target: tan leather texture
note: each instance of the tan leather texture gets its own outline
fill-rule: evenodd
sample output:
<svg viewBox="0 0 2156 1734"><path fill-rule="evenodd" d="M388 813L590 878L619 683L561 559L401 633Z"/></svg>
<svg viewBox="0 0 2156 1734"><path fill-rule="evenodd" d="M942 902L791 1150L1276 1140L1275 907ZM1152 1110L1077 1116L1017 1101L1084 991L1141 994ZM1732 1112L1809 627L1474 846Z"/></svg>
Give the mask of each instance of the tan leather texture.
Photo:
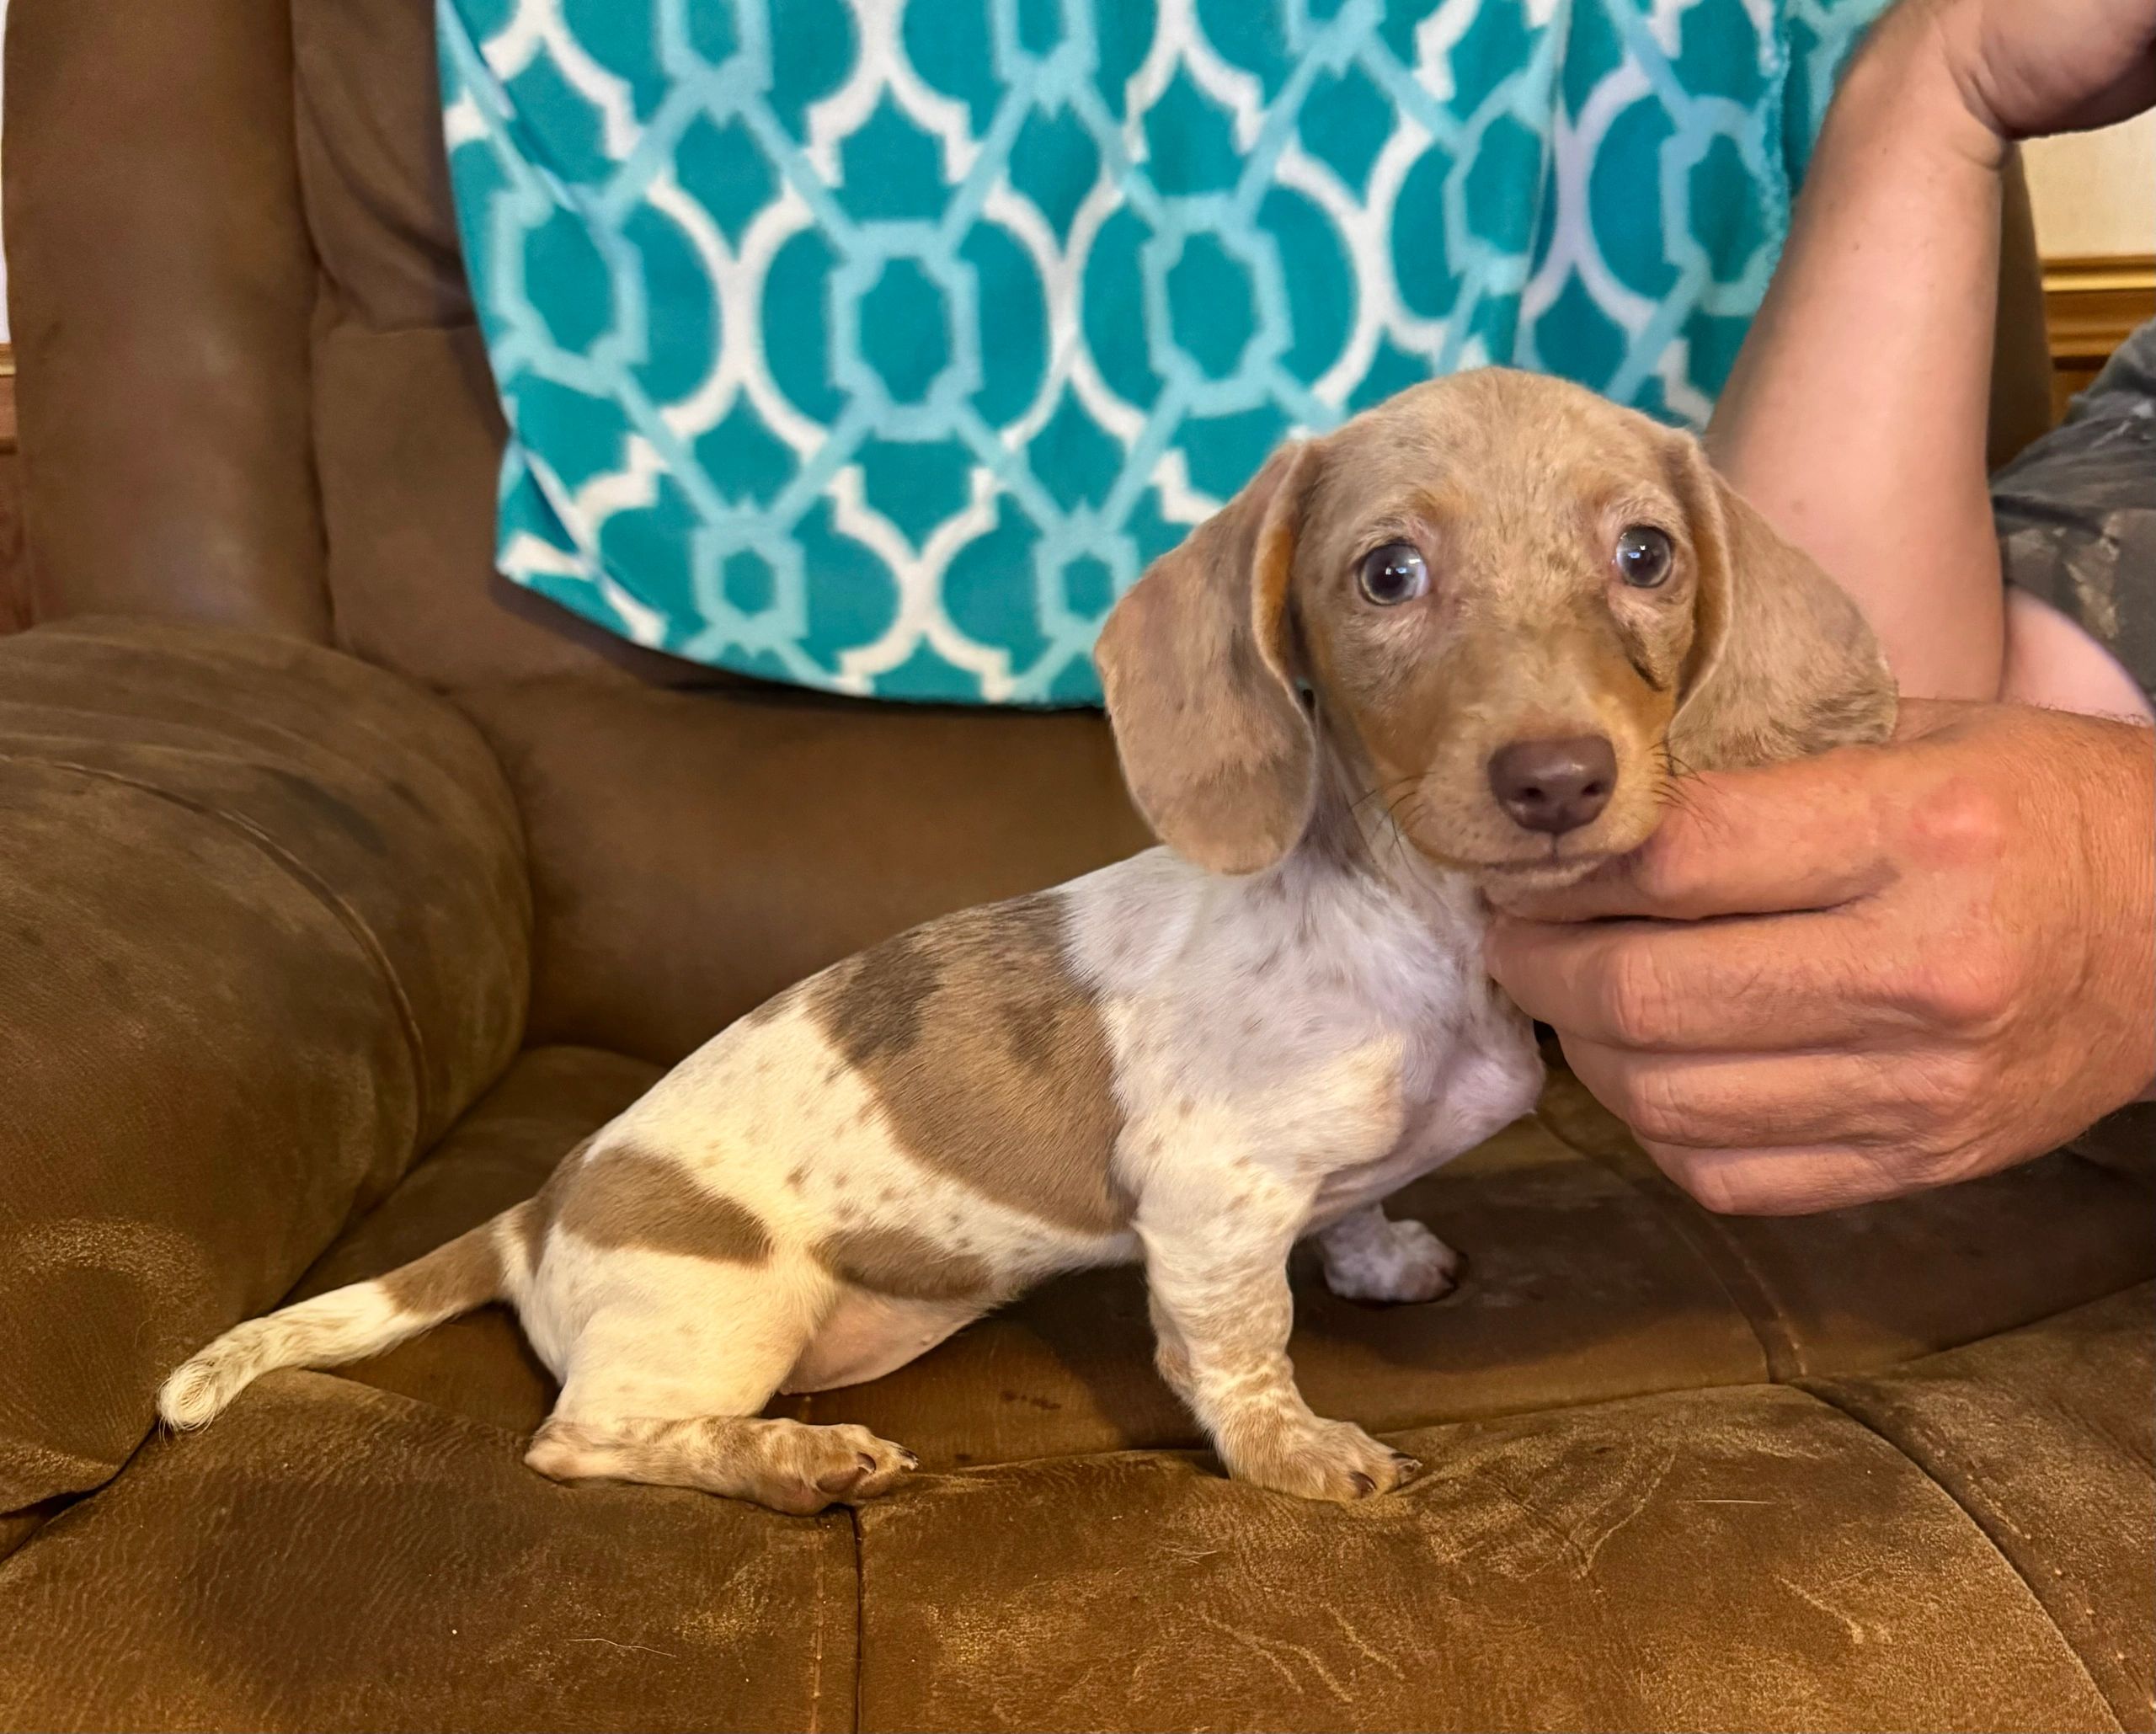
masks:
<svg viewBox="0 0 2156 1734"><path fill-rule="evenodd" d="M911 1485L860 1512L862 1617L858 1726L866 1729L1772 1729L2107 1727L2109 1707L2025 1582L1940 1485L1869 1428L1812 1396L1785 1388L1748 1385L1389 1434L1431 1469L1401 1491L1343 1513L1250 1492L1190 1459L1147 1454L1022 1465ZM2112 1571L2137 1542L2111 1532L2094 1544Z"/></svg>
<svg viewBox="0 0 2156 1734"><path fill-rule="evenodd" d="M307 333L317 288L294 163L291 47L285 0L24 1L7 11L5 232L24 472L24 528L32 547L37 617L104 612L216 620L321 639L329 630L309 429Z"/></svg>
<svg viewBox="0 0 2156 1734"><path fill-rule="evenodd" d="M337 641L349 650L441 689L568 674L595 680L638 678L656 685L744 686L738 678L629 646L494 572L494 503L504 430L475 326L376 330L354 317L328 321L314 345L315 425Z"/></svg>
<svg viewBox="0 0 2156 1734"><path fill-rule="evenodd" d="M354 1208L371 1206L509 1060L519 1043L528 977L528 916L520 831L498 771L468 724L398 678L290 639L170 623L81 622L0 643L0 1512L93 1487L117 1468L148 1425L150 1395L177 1357L284 1291Z"/></svg>
<svg viewBox="0 0 2156 1734"><path fill-rule="evenodd" d="M2051 1320L2041 1328L2008 1333L1876 1378L1808 1381L1806 1388L1877 1433L1944 1488L2010 1564L2070 1643L2123 1728L2148 1728L2156 1718L2156 1550L2144 1545L2156 1529L2156 1481L2151 1478L2150 1316L2156 1294L2144 1286Z"/></svg>
<svg viewBox="0 0 2156 1734"><path fill-rule="evenodd" d="M0 1659L0 1726L1036 1728L2146 1727L2156 1330L2148 1192L2068 1157L2033 1165L2018 1188L1984 1183L1812 1222L1752 1224L1844 1291L1831 1330L1806 1338L1813 1374L1772 1382L1773 1299L1731 1291L1708 1252L1721 1224L1633 1178L1611 1155L1628 1141L1559 1079L1544 1110L1600 1156L1525 1123L1409 1191L1396 1207L1438 1224L1470 1259L1461 1292L1438 1306L1369 1309L1336 1300L1299 1269L1297 1374L1319 1406L1368 1420L1432 1467L1405 1492L1358 1509L1318 1508L1224 1482L1151 1371L1140 1289L1128 1272L1044 1289L876 1385L780 1401L773 1411L864 1422L921 1452L926 1471L888 1501L808 1521L669 1491L549 1486L515 1460L552 1390L504 1313L490 1308L336 1376L274 1374L200 1436L157 1443L112 1486L51 1520L0 1571L0 1604L22 1622L20 1660ZM385 1202L338 1240L296 1291L312 1294L396 1264L536 1189L563 1153L647 1088L655 1068L591 1048L531 1049ZM138 1586L166 1599L140 1671L87 1669L99 1598ZM1919 1288L1943 1328L1877 1369L1877 1321L1904 1321ZM2048 1218L2068 1230L2006 1286L2027 1223Z"/></svg>
<svg viewBox="0 0 2156 1734"><path fill-rule="evenodd" d="M124 1477L60 1518L0 1566L8 1641L0 1646L0 1721L12 1728L760 1731L849 1727L857 1599L851 1528L842 1510L804 1520L684 1491L558 1486L526 1470L515 1436L433 1407L316 1373L275 1374L219 1425L214 1482L204 1483L205 1438L154 1438Z"/></svg>
<svg viewBox="0 0 2156 1734"><path fill-rule="evenodd" d="M386 332L462 325L474 316L462 262L442 134L432 8L410 0L310 0L291 9L290 70L293 82L296 148L307 226L318 259L345 316L368 330Z"/></svg>
<svg viewBox="0 0 2156 1734"><path fill-rule="evenodd" d="M609 1047L670 1064L731 1021L809 973L931 915L1044 887L1127 856L1150 841L1125 796L1106 726L1095 714L1013 715L851 703L761 688L688 693L630 683L564 679L476 689L458 696L499 754L531 836L538 921L532 1039Z"/></svg>

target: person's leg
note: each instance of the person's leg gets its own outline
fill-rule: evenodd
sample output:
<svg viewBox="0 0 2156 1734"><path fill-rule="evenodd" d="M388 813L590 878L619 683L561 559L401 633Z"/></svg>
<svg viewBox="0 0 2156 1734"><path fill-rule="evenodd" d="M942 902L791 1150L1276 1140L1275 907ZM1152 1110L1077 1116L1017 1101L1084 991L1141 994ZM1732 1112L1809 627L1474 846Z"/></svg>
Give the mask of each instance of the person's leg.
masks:
<svg viewBox="0 0 2156 1734"><path fill-rule="evenodd" d="M2068 616L2026 591L2008 589L2004 670L1999 696L2007 701L2089 714L2116 716L2147 723L2156 720L2156 712L2133 679L2105 647Z"/></svg>

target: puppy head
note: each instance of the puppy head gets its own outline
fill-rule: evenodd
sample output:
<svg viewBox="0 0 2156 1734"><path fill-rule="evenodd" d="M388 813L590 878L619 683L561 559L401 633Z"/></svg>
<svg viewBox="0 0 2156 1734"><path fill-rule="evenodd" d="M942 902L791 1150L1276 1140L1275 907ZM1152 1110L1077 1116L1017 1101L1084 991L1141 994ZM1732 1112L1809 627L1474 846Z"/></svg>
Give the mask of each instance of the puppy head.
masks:
<svg viewBox="0 0 2156 1734"><path fill-rule="evenodd" d="M1385 806L1420 852L1441 864L1523 883L1563 882L1646 840L1673 774L1757 763L1885 737L1893 723L1894 689L1878 648L1853 603L1711 472L1694 440L1565 382L1494 368L1413 387L1325 437L1284 448L1231 503L1150 569L1110 615L1097 656L1128 780L1146 819L1177 852L1217 872L1251 872L1280 859L1305 832L1315 798L1318 728L1328 729L1361 794Z"/></svg>

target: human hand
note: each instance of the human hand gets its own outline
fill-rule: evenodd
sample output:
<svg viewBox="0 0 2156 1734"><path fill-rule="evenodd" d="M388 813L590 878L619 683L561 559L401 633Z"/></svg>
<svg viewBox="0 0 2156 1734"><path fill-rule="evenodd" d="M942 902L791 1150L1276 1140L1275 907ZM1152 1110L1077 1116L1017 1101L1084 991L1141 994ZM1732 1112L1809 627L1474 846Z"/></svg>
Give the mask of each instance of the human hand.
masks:
<svg viewBox="0 0 2156 1734"><path fill-rule="evenodd" d="M2106 125L2156 105L2156 0L1908 0L1880 27L1881 48L1891 55L1896 33L1907 32L1912 46L1921 35L1942 56L1967 108L1997 139L2004 141Z"/></svg>
<svg viewBox="0 0 2156 1734"><path fill-rule="evenodd" d="M2156 1076L2156 733L2138 726L2015 706L1908 703L1894 742L1776 766L1686 779L1650 843L1565 890L1508 896L1487 942L1491 972L1524 1008L1558 1030L1569 1064L1593 1093L1626 1121L1662 1169L1710 1209L1747 1214L1801 1214L1881 1198L1990 1172L2052 1148L2136 1096Z"/></svg>

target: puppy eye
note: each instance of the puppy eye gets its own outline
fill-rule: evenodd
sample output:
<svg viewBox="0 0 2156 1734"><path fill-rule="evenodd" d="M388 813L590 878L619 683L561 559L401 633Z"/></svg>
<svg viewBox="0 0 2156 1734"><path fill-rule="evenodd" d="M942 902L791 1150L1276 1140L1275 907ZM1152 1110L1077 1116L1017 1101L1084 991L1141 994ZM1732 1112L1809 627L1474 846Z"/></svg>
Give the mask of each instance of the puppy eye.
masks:
<svg viewBox="0 0 2156 1734"><path fill-rule="evenodd" d="M1614 559L1620 576L1627 585L1645 589L1657 588L1668 579L1673 563L1673 548L1668 535L1652 526L1636 525L1623 529L1617 540Z"/></svg>
<svg viewBox="0 0 2156 1734"><path fill-rule="evenodd" d="M1427 563L1420 552L1407 542L1395 542L1377 547L1364 557L1358 571L1358 584L1366 599L1380 606L1394 606L1417 599L1428 592L1430 580Z"/></svg>

